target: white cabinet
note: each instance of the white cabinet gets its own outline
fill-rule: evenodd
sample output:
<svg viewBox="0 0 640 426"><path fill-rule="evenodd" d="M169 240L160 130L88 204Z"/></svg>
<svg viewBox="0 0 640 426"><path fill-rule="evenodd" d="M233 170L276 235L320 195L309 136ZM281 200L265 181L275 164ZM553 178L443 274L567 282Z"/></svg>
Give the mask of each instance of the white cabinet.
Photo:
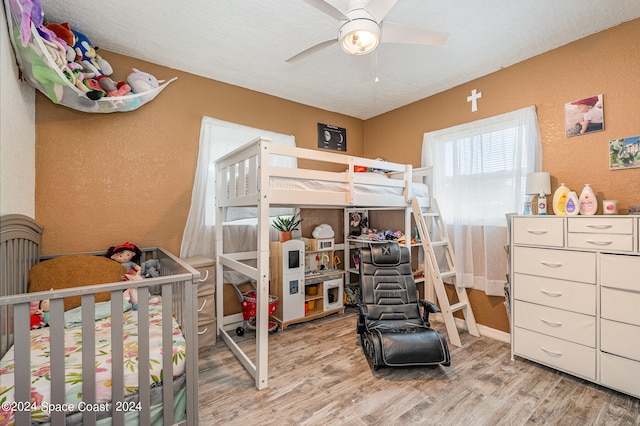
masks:
<svg viewBox="0 0 640 426"><path fill-rule="evenodd" d="M512 322L511 326L512 356L520 356L640 398L640 323L640 259L639 238L640 218L630 216L546 217L514 216L511 220Z"/></svg>

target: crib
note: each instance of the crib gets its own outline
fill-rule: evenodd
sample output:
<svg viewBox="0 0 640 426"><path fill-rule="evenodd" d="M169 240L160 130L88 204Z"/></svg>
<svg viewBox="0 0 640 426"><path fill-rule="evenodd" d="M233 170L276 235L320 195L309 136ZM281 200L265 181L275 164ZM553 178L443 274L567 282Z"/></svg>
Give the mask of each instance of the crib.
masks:
<svg viewBox="0 0 640 426"><path fill-rule="evenodd" d="M133 424L194 425L198 423L197 294L198 272L162 248L143 248L143 260L158 259L160 276L137 281L121 281L70 288L55 288L50 291L28 292L30 269L39 262L60 256L40 256L39 246L42 229L34 220L22 215L7 215L0 218L0 404L0 425L51 424L77 424L90 425L113 424ZM30 302L50 300L48 326L32 330L30 324ZM122 292L129 288L136 288L139 296L137 310L129 309ZM65 311L65 302L72 297L79 297L82 303L76 308ZM110 302L97 302L97 295L110 295ZM88 257L103 256L104 252L81 253Z"/></svg>

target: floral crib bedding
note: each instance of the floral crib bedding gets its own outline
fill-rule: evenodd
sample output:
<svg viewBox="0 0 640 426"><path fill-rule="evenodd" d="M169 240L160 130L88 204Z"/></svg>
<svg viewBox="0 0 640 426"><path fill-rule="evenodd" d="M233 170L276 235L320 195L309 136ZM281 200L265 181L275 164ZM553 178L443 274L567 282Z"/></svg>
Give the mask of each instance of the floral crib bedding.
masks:
<svg viewBox="0 0 640 426"><path fill-rule="evenodd" d="M49 327L31 330L31 402L38 407L45 407L51 402L49 353L50 343ZM82 398L82 342L81 325L65 315L65 346L65 380L66 402L69 406L77 407ZM96 355L96 403L111 402L111 316L96 321L95 327ZM124 373L125 397L138 392L138 311L130 310L123 313L124 359ZM159 296L149 300L149 374L151 386L161 383L162 371L162 306ZM14 402L14 379L13 374L15 363L14 348L11 348L0 362L0 426L13 424L12 400ZM177 377L184 373L186 344L184 337L175 319L173 319L173 378ZM32 419L36 421L48 421L49 411L38 408L32 411ZM108 301L101 309L96 303L96 313L102 311L109 312Z"/></svg>

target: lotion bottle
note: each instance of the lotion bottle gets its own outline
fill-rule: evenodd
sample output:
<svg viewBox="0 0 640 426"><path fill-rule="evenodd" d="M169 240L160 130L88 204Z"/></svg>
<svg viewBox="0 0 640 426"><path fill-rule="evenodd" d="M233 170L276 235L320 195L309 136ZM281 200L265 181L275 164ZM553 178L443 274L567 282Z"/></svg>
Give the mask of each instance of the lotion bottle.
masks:
<svg viewBox="0 0 640 426"><path fill-rule="evenodd" d="M554 214L559 215L566 215L566 203L568 195L571 190L564 184L566 183L561 183L554 193L552 207Z"/></svg>
<svg viewBox="0 0 640 426"><path fill-rule="evenodd" d="M597 200L595 195L592 189L589 184L585 184L585 186L583 189L579 198L579 209L581 215L594 215L597 210Z"/></svg>
<svg viewBox="0 0 640 426"><path fill-rule="evenodd" d="M547 205L546 196L542 191L538 196L537 200L538 200L537 204L538 208L538 215L547 215Z"/></svg>
<svg viewBox="0 0 640 426"><path fill-rule="evenodd" d="M579 206L579 199L575 191L570 191L567 196L566 204L565 206L566 214L570 216L574 216L578 215L580 211Z"/></svg>

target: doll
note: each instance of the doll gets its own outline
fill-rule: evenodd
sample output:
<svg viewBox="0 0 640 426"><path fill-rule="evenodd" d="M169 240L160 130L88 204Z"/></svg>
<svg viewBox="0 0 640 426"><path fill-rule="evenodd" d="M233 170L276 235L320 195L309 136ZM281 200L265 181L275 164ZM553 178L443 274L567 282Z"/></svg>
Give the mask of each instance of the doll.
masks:
<svg viewBox="0 0 640 426"><path fill-rule="evenodd" d="M105 256L116 261L125 267L126 271L126 276L131 276L127 280L134 279L133 277L141 276L141 268L139 264L142 253L140 249L133 244L127 242L118 246L110 247Z"/></svg>

